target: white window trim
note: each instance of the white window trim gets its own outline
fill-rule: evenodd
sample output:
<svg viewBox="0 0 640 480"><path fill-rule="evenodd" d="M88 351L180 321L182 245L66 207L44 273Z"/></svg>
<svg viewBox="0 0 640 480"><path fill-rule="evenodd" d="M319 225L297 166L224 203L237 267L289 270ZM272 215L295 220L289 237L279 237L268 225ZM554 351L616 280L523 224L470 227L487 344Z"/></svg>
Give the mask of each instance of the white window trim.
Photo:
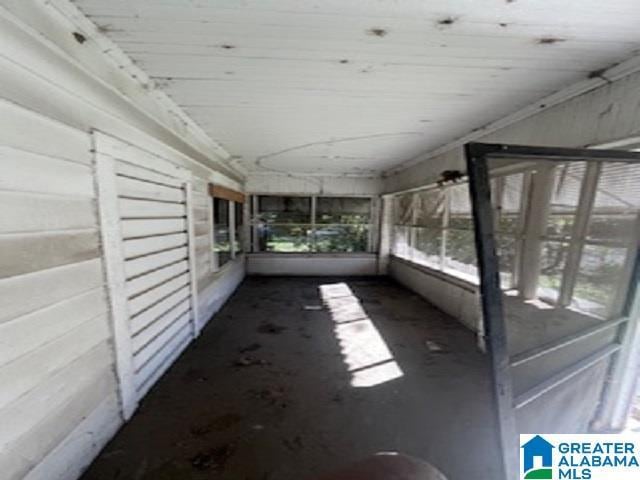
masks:
<svg viewBox="0 0 640 480"><path fill-rule="evenodd" d="M246 251L253 254L260 254L289 255L293 254L316 255L330 254L331 255L355 255L369 253L377 253L375 244L380 226L378 221L379 215L374 215L374 208L380 208L382 202L376 202L379 196L371 195L317 194L264 193L252 193L248 195L252 206L252 210L248 223L251 231L252 245ZM257 227L259 223L257 219L259 212L259 202L257 198L261 196L290 197L311 198L310 222L307 224L302 223L298 225L309 225L312 233L311 238L311 246L312 250L308 252L268 252L259 250L258 246L259 240ZM317 198L364 198L370 200L370 213L369 217L367 245L365 251L359 252L317 252L315 231L317 226L316 220ZM336 225L338 226L350 224L342 224L334 223L328 225Z"/></svg>

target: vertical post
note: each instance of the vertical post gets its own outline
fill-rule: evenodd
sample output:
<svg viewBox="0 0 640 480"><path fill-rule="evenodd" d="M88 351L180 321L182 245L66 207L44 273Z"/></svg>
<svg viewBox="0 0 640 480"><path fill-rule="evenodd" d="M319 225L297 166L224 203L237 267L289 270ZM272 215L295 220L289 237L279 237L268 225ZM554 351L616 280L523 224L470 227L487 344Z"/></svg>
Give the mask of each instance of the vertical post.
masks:
<svg viewBox="0 0 640 480"><path fill-rule="evenodd" d="M366 251L370 253L375 252L379 244L381 226L380 221L382 206L381 197L370 197L370 206L368 232L367 247Z"/></svg>
<svg viewBox="0 0 640 480"><path fill-rule="evenodd" d="M542 252L542 238L545 233L547 220L550 208L550 202L553 191L554 179L554 168L550 165L541 165L538 171L532 174L532 180L526 218L525 235L523 242L523 250L521 258L519 285L520 293L525 300L535 299L537 292L537 287L540 274L540 259Z"/></svg>
<svg viewBox="0 0 640 480"><path fill-rule="evenodd" d="M195 244L195 233L193 209L193 188L191 182L187 181L184 185L187 221L188 248L191 298L191 320L193 337L196 338L200 332L200 324L198 298L198 292L196 267Z"/></svg>
<svg viewBox="0 0 640 480"><path fill-rule="evenodd" d="M259 198L256 194L251 196L252 212L249 222L251 224L252 236L252 247L251 251L255 253L261 251L259 240L258 224L259 222Z"/></svg>
<svg viewBox="0 0 640 480"><path fill-rule="evenodd" d="M235 219L235 201L228 201L228 209L229 227L229 231L231 254L231 259L235 259L237 252L235 240L236 236L235 237L236 232Z"/></svg>
<svg viewBox="0 0 640 480"><path fill-rule="evenodd" d="M388 273L389 257L390 257L393 232L393 205L394 201L391 195L382 196L380 201L381 205L381 214L379 220L379 232L378 259L378 275L384 275Z"/></svg>
<svg viewBox="0 0 640 480"><path fill-rule="evenodd" d="M243 233L242 237L243 247L243 252L247 253L251 252L251 237L252 233L251 224L251 209L250 207L251 197L245 195L245 201L242 205L243 211L243 221L242 225Z"/></svg>
<svg viewBox="0 0 640 480"><path fill-rule="evenodd" d="M445 260L446 258L448 232L450 220L451 200L451 189L446 187L443 193L444 199L442 222L440 254L439 262L440 270L444 271L446 264Z"/></svg>
<svg viewBox="0 0 640 480"><path fill-rule="evenodd" d="M494 399L494 412L498 427L500 451L502 452L504 476L505 480L517 479L518 465L518 454L515 419L506 330L500 285L498 263L495 245L493 216L488 167L485 154L474 151L472 145L465 145L469 178L470 194L472 205L476 247L480 277L480 286L482 309L487 350L490 359Z"/></svg>
<svg viewBox="0 0 640 480"><path fill-rule="evenodd" d="M411 223L408 237L409 241L410 260L415 261L415 254L417 243L417 224L419 208L419 202L420 204L418 193L413 192L411 201Z"/></svg>
<svg viewBox="0 0 640 480"><path fill-rule="evenodd" d="M214 222L213 201L213 197L207 195L207 203L208 225L209 229L208 233L209 239L209 247L210 267L210 271L213 272L217 271L216 258L214 253L215 241Z"/></svg>
<svg viewBox="0 0 640 480"><path fill-rule="evenodd" d="M524 238L526 231L526 213L529 203L532 179L532 175L531 172L525 172L523 175L522 191L520 197L520 207L518 215L518 223L516 235L515 254L513 269L513 279L511 287L515 288L521 285L521 276L522 260L524 249Z"/></svg>
<svg viewBox="0 0 640 480"><path fill-rule="evenodd" d="M316 252L317 244L316 233L315 235L316 229L316 216L317 202L317 198L315 195L311 197L311 251Z"/></svg>
<svg viewBox="0 0 640 480"><path fill-rule="evenodd" d="M119 398L123 417L125 421L130 419L137 407L138 397L135 386L134 375L132 338L130 327L124 266L124 254L118 206L117 185L114 159L100 154L97 150L94 136L95 168L97 191L97 200L100 222L100 229L108 295L111 313L111 322L115 353L116 373L118 378Z"/></svg>

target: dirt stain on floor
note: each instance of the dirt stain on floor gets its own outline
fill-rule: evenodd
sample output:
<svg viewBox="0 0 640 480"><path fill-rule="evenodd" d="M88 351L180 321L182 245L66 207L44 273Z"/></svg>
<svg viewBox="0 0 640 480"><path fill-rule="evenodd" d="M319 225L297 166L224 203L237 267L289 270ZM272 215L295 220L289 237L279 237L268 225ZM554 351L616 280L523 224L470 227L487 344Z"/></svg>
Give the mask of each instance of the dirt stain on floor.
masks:
<svg viewBox="0 0 640 480"><path fill-rule="evenodd" d="M490 388L486 358L475 350L475 336L455 321L410 292L386 279L280 278L247 278L242 286L141 403L139 409L87 471L83 480L286 480L311 478L378 451L397 451L423 458L443 470L450 480L497 478L499 473L490 412ZM350 354L359 349L358 337L363 321L375 329L401 373L390 379L380 378L366 387L353 386L354 376L370 370L374 378L378 371L374 352L366 347L356 367ZM354 298L343 300L359 304L365 315L357 323L340 323L332 309L303 310L303 305L323 305L322 288L328 285L346 285ZM459 446L464 445L465 457L458 456Z"/></svg>

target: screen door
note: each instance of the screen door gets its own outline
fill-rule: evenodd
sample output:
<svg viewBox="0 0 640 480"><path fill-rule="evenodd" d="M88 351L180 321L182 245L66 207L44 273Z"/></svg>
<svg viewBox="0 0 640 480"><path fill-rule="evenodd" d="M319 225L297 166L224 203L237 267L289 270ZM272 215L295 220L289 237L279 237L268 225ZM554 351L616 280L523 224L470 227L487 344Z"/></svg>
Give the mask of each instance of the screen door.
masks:
<svg viewBox="0 0 640 480"><path fill-rule="evenodd" d="M619 412L624 409L626 392L631 391L634 379L625 374L634 360L633 347L640 303L637 295L640 198L640 153L622 150L572 149L472 143L465 146L473 211L478 265L480 272L482 305L487 351L491 361L496 415L506 479L520 478L518 469L519 447L517 435L521 433L577 433L620 428Z"/></svg>

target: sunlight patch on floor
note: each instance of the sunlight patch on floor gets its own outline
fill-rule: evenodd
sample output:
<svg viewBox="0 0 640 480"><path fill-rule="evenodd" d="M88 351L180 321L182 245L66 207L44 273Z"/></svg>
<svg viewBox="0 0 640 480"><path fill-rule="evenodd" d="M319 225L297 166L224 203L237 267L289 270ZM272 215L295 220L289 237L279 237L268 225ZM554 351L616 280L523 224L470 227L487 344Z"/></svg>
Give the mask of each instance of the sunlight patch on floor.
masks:
<svg viewBox="0 0 640 480"><path fill-rule="evenodd" d="M355 387L370 387L390 381L403 376L403 372L395 361L390 349L350 288L344 283L324 284L319 287L322 299L335 324L334 331L339 343L344 362L351 375L351 385Z"/></svg>

